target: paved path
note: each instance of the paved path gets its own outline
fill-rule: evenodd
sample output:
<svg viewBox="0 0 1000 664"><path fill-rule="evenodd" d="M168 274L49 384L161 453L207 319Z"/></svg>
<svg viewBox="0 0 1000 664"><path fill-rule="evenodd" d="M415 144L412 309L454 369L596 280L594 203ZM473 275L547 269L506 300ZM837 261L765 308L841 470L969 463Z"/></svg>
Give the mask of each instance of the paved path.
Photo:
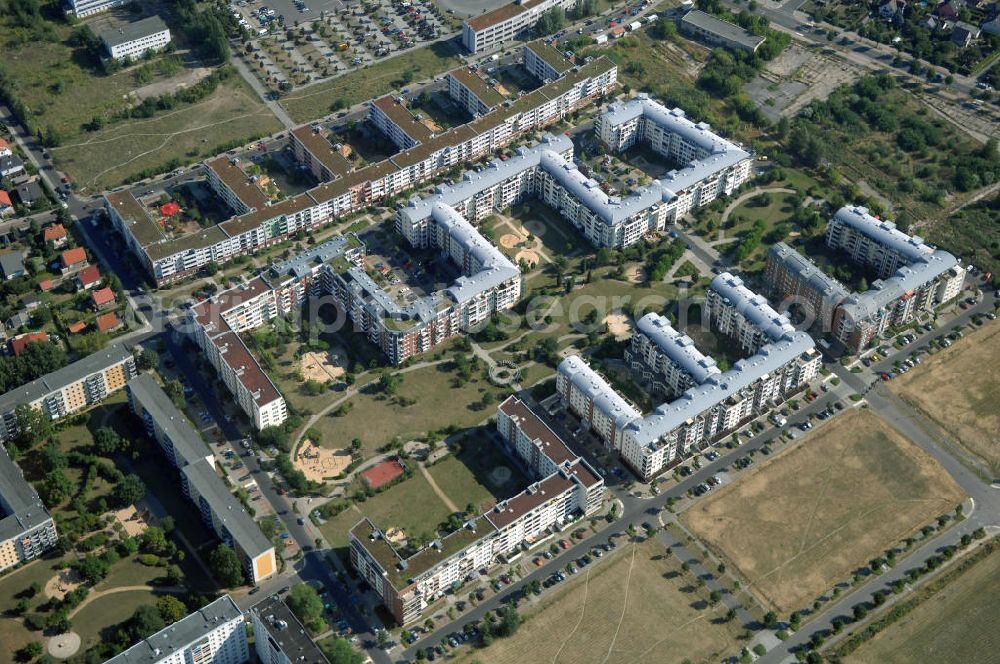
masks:
<svg viewBox="0 0 1000 664"><path fill-rule="evenodd" d="M722 227L726 222L733 211L740 205L746 201L766 193L781 193L794 194L798 193L794 189L781 187L756 187L731 201L724 210L720 218L719 238L721 239L725 236Z"/></svg>
<svg viewBox="0 0 1000 664"><path fill-rule="evenodd" d="M278 102L271 97L271 93L263 84L250 68L240 52L230 59L232 63L243 78L277 119L279 120L286 129L290 129L295 128L296 124Z"/></svg>

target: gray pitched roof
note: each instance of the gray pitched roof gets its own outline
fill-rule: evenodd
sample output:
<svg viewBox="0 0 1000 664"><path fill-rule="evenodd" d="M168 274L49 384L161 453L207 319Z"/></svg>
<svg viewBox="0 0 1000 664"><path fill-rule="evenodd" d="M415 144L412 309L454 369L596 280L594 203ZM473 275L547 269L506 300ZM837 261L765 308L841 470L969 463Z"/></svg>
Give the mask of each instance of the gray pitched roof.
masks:
<svg viewBox="0 0 1000 664"><path fill-rule="evenodd" d="M9 277L18 272L24 272L24 264L22 255L18 252L9 252L0 255L0 269L5 277Z"/></svg>
<svg viewBox="0 0 1000 664"><path fill-rule="evenodd" d="M35 528L49 520L50 516L34 489L24 478L19 468L10 458L4 448L0 445L0 541L5 541L26 531Z"/></svg>
<svg viewBox="0 0 1000 664"><path fill-rule="evenodd" d="M636 327L639 332L646 336L672 361L689 374L696 383L702 383L712 375L721 373L714 359L703 354L696 348L692 339L688 336L676 330L667 318L654 312L650 312L639 320Z"/></svg>
<svg viewBox="0 0 1000 664"><path fill-rule="evenodd" d="M578 355L570 355L561 362L558 369L559 373L565 375L576 389L587 395L595 403L594 407L613 419L617 428L621 429L632 422L642 417L641 413L627 401L602 377L596 372Z"/></svg>
<svg viewBox="0 0 1000 664"><path fill-rule="evenodd" d="M924 260L933 252L932 248L925 244L922 237L908 235L897 228L894 223L886 220L881 220L871 215L866 207L858 206L844 206L835 213L833 219L848 226L883 246L892 250L911 262Z"/></svg>
<svg viewBox="0 0 1000 664"><path fill-rule="evenodd" d="M211 452L201 437L191 426L187 419L176 408L170 399L157 383L151 374L144 373L127 382L127 388L138 400L165 433L178 453L186 464L194 463L211 455Z"/></svg>
<svg viewBox="0 0 1000 664"><path fill-rule="evenodd" d="M828 300L835 304L850 296L846 287L837 280L827 275L809 259L802 255L784 242L780 242L769 248L769 254L782 263L791 272L810 285L813 290L824 295Z"/></svg>
<svg viewBox="0 0 1000 664"><path fill-rule="evenodd" d="M774 310L763 296L755 293L745 286L740 278L727 272L723 272L715 277L709 287L725 299L755 327L774 341L781 339L791 334L794 329L787 317Z"/></svg>

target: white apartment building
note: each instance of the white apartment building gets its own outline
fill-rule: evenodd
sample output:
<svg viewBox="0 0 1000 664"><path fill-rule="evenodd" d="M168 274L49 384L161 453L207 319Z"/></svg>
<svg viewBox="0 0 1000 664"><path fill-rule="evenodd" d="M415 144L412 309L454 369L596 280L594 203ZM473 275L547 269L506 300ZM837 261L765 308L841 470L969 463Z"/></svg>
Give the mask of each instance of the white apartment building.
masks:
<svg viewBox="0 0 1000 664"><path fill-rule="evenodd" d="M558 80L514 100L509 100L469 123L435 135L404 108L399 127L406 135L419 138L417 125L431 133L425 140L381 162L355 169L353 163L325 139L318 127L304 126L292 131L294 154L324 183L302 194L257 207L218 225L180 236L170 236L146 211L129 191L106 194L105 207L112 224L158 285L170 283L190 275L209 263L222 264L237 256L250 254L282 241L298 231L315 229L382 199L400 194L451 168L475 160L504 147L523 134L547 126L613 89L617 82L617 66L602 56L567 72ZM382 113L390 136L394 135L396 111Z"/></svg>
<svg viewBox="0 0 1000 664"><path fill-rule="evenodd" d="M116 28L103 31L99 36L110 58L121 61L127 58L135 60L141 58L148 52L158 52L164 49L171 41L170 30L159 16L152 16Z"/></svg>
<svg viewBox="0 0 1000 664"><path fill-rule="evenodd" d="M503 94L499 85L494 82L486 80L475 70L471 68L460 68L450 71L447 75L449 97L474 117L486 114L493 111L507 99L508 95Z"/></svg>
<svg viewBox="0 0 1000 664"><path fill-rule="evenodd" d="M351 564L369 583L401 624L408 624L418 619L423 611L452 587L520 550L523 544L530 545L578 517L596 513L601 508L605 483L585 461L570 452L566 444L518 399L511 397L501 405L497 418L497 427L507 446L526 463L530 472L541 478L516 496L501 502L481 516L471 519L461 528L405 557L370 520L364 519L349 532Z"/></svg>
<svg viewBox="0 0 1000 664"><path fill-rule="evenodd" d="M17 432L16 409L17 405L26 404L41 410L54 422L102 400L108 395L122 388L136 373L135 362L132 353L121 344L114 344L106 348L0 396L0 441L6 441Z"/></svg>
<svg viewBox="0 0 1000 664"><path fill-rule="evenodd" d="M246 628L242 613L229 594L220 598L132 646L127 650L108 660L104 664L245 664L250 658Z"/></svg>
<svg viewBox="0 0 1000 664"><path fill-rule="evenodd" d="M77 17L81 18L127 4L131 0L69 0L70 11Z"/></svg>
<svg viewBox="0 0 1000 664"><path fill-rule="evenodd" d="M577 0L518 0L494 10L466 20L463 25L462 42L466 49L473 53L490 50L516 38L522 33L533 27L543 14L554 8L559 7L566 11L572 9Z"/></svg>
<svg viewBox="0 0 1000 664"><path fill-rule="evenodd" d="M567 71L573 67L573 63L562 53L555 49L548 39L543 38L527 44L522 49L524 69L543 82L558 79Z"/></svg>
<svg viewBox="0 0 1000 664"><path fill-rule="evenodd" d="M765 276L776 296L784 298L797 298L817 312L823 331L842 343L849 352L857 352L869 346L892 329L911 322L918 316L956 298L963 287L966 273L959 260L949 253L925 244L920 237L905 235L890 222L874 218L864 207L848 206L837 211L830 221L826 233L828 247L846 252L851 260L875 271L879 278L873 281L867 291L850 293L838 282L827 277L808 259L784 244L775 245L769 252Z"/></svg>
<svg viewBox="0 0 1000 664"><path fill-rule="evenodd" d="M651 311L638 321L625 356L633 371L638 374L657 391L675 397L688 389L702 383L711 376L721 373L714 359L705 355L698 350L690 337L674 329L667 318Z"/></svg>
<svg viewBox="0 0 1000 664"><path fill-rule="evenodd" d="M756 345L756 336L745 333L745 327L759 323L767 342L757 346L752 355L737 362L726 372L699 371L697 375L702 381L644 416L622 399L608 382L577 356L569 356L558 366L557 389L564 403L601 437L607 446L618 451L622 459L644 480L648 480L711 441L717 439L753 417L767 411L788 394L814 378L819 369L821 358L808 334L794 330L772 310L768 312L738 278L724 272L715 278L709 288L709 298L716 298L714 321L724 321L727 326L725 334L736 334L752 347Z"/></svg>
<svg viewBox="0 0 1000 664"><path fill-rule="evenodd" d="M738 342L742 350L750 355L756 353L765 345L786 335L794 332L794 328L785 316L775 311L764 296L755 293L745 286L740 278L728 273L724 273L714 278L711 288L707 291L703 315L709 319L713 329Z"/></svg>

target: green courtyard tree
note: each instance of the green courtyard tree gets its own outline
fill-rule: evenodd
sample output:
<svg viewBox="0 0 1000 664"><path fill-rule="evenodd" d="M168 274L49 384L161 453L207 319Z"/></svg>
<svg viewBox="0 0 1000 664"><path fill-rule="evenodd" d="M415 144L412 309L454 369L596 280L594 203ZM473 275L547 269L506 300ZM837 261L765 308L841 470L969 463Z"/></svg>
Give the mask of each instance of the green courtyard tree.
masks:
<svg viewBox="0 0 1000 664"><path fill-rule="evenodd" d="M121 506L125 506L137 503L141 501L145 495L146 489L145 485L141 479L135 474L129 474L122 479L114 488L112 492L113 497Z"/></svg>
<svg viewBox="0 0 1000 664"><path fill-rule="evenodd" d="M178 621L185 617L188 613L187 608L181 601L172 595L165 595L158 598L156 604L156 608L165 623L170 624Z"/></svg>
<svg viewBox="0 0 1000 664"><path fill-rule="evenodd" d="M221 543L209 553L207 561L210 568L217 581L224 587L231 588L239 586L244 583L243 569L233 548Z"/></svg>
<svg viewBox="0 0 1000 664"><path fill-rule="evenodd" d="M286 604L292 611L310 630L317 631L322 629L323 602L316 590L304 582L293 586L286 600Z"/></svg>

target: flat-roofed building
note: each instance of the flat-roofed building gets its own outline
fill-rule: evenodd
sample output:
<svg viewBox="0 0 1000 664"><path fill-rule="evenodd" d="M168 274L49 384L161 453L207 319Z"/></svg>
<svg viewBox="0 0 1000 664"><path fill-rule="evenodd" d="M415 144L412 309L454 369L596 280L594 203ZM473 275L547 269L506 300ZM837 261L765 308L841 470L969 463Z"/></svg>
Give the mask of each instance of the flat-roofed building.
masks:
<svg viewBox="0 0 1000 664"><path fill-rule="evenodd" d="M479 570L504 561L524 544L531 544L559 530L577 518L596 514L603 504L604 482L586 461L571 452L566 444L517 398L509 397L498 410L497 428L509 451L521 457L537 480L522 492L498 503L480 516L470 519L460 528L407 556L369 519L363 519L349 532L351 564L372 587L402 625L416 621L425 609L453 587L477 575Z"/></svg>
<svg viewBox="0 0 1000 664"><path fill-rule="evenodd" d="M555 48L549 39L543 38L524 45L522 50L524 68L541 81L556 80L573 67L573 62Z"/></svg>
<svg viewBox="0 0 1000 664"><path fill-rule="evenodd" d="M55 421L77 412L104 399L108 395L122 388L136 374L135 363L132 353L122 345L114 344L0 396L0 441L6 441L17 433L17 420L15 412L18 405L25 404L39 409L51 420Z"/></svg>
<svg viewBox="0 0 1000 664"><path fill-rule="evenodd" d="M4 448L0 445L0 571L36 558L56 544L57 536L55 522L44 506L37 493L24 477L20 469L10 458Z"/></svg>
<svg viewBox="0 0 1000 664"><path fill-rule="evenodd" d="M766 41L765 37L756 35L735 24L718 18L700 10L691 10L681 18L679 27L682 33L712 45L722 46L730 49L747 51L754 53Z"/></svg>
<svg viewBox="0 0 1000 664"><path fill-rule="evenodd" d="M567 11L574 7L576 0L519 0L467 20L463 23L462 43L472 54L492 49L515 39L523 32L533 27L543 14L557 7Z"/></svg>
<svg viewBox="0 0 1000 664"><path fill-rule="evenodd" d="M216 471L214 456L198 433L178 410L150 374L141 374L126 385L132 411L143 423L147 433L158 444L170 463L179 473L179 480L184 493L198 508L203 520L225 544L236 551L250 584L255 584L277 572L276 558L273 545L263 534L251 516L230 491Z"/></svg>
<svg viewBox="0 0 1000 664"><path fill-rule="evenodd" d="M499 84L485 79L476 71L469 68L458 68L449 72L447 76L449 97L474 116L483 115L493 111L509 97L501 91Z"/></svg>
<svg viewBox="0 0 1000 664"><path fill-rule="evenodd" d="M328 660L309 635L305 628L280 597L276 593L251 608L248 612L253 629L255 650L260 664L328 664Z"/></svg>
<svg viewBox="0 0 1000 664"><path fill-rule="evenodd" d="M128 0L69 0L69 5L73 14L77 17L81 18L112 9L113 8L127 4Z"/></svg>
<svg viewBox="0 0 1000 664"><path fill-rule="evenodd" d="M134 60L143 57L146 53L162 51L171 42L171 35L168 27L159 16L153 16L100 32L99 36L110 58L121 61L130 58Z"/></svg>
<svg viewBox="0 0 1000 664"><path fill-rule="evenodd" d="M225 595L207 605L135 644L125 651L106 661L105 664L244 664L249 661L250 655L244 617L240 609L229 595Z"/></svg>

